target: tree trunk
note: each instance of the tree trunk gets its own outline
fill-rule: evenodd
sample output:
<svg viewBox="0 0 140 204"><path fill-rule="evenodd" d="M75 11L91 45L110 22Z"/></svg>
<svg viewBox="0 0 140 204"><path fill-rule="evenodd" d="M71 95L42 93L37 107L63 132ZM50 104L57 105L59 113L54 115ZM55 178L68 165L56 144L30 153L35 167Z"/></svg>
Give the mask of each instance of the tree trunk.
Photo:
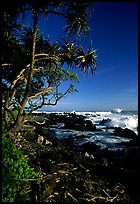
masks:
<svg viewBox="0 0 140 204"><path fill-rule="evenodd" d="M18 127L23 121L22 122L23 117L24 109L28 100L28 98L31 92L31 87L33 72L34 66L35 50L36 45L37 31L38 16L36 11L34 9L33 14L33 21L34 25L33 29L32 48L31 59L31 63L29 72L28 79L25 91L24 97L21 103L21 107L18 114L15 124L15 128L17 127L18 129Z"/></svg>
<svg viewBox="0 0 140 204"><path fill-rule="evenodd" d="M4 116L5 126L7 129L8 125L8 113L7 109L8 111L9 99L9 91L8 89L6 95L5 99L5 103L4 108L5 106L4 112Z"/></svg>

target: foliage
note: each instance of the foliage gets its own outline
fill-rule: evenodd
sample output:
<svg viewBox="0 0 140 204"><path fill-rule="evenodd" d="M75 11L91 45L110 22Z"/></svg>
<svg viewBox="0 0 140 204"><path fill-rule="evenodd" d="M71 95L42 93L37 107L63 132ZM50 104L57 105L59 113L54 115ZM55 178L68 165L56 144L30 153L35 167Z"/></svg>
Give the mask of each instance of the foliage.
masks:
<svg viewBox="0 0 140 204"><path fill-rule="evenodd" d="M18 113L18 110L12 110L11 112L13 113L9 114L11 113L8 113L9 117L10 120L11 114L15 117L17 117Z"/></svg>
<svg viewBox="0 0 140 204"><path fill-rule="evenodd" d="M35 173L33 169L29 167L27 161L24 156L19 149L6 138L6 131L4 128L4 123L2 123L2 180L2 201L5 202L14 202L18 193L20 194L21 191L27 187L29 187L29 181L27 181L28 179L33 178L37 178L37 173Z"/></svg>
<svg viewBox="0 0 140 204"><path fill-rule="evenodd" d="M2 14L3 25L2 34L3 39L2 50L2 87L3 91L2 96L3 101L4 117L5 123L8 128L8 130L19 125L24 117L24 109L28 103L29 107L29 114L33 111L46 105L56 105L59 100L68 94L77 91L74 86L74 83L79 80L76 74L68 68L77 68L84 72L90 72L94 74L96 70L96 49L90 48L86 53L77 40L80 36L86 36L89 30L88 23L88 19L90 12L91 3L82 1L80 3L76 2L52 2L40 1L38 4L33 1L26 1L23 3L17 3L15 7L11 4L11 9L4 7ZM43 36L39 31L39 21L41 16L47 16L50 14L59 15L66 19L66 23L65 30L68 37L62 40L57 40L53 42ZM32 22L30 26L28 26L26 21L24 21L24 17L30 16ZM14 115L12 112L13 109L18 111L18 115ZM13 121L8 119L9 115L12 116Z"/></svg>

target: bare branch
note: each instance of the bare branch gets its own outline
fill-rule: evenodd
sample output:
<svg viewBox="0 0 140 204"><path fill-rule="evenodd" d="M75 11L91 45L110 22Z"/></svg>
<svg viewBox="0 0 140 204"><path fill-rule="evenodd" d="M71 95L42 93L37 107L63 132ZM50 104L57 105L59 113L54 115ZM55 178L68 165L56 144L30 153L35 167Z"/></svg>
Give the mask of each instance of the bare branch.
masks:
<svg viewBox="0 0 140 204"><path fill-rule="evenodd" d="M34 71L39 71L45 67L37 67L39 68L34 68Z"/></svg>
<svg viewBox="0 0 140 204"><path fill-rule="evenodd" d="M42 122L34 121L35 123L41 125L46 123L46 120L45 120Z"/></svg>
<svg viewBox="0 0 140 204"><path fill-rule="evenodd" d="M38 53L40 54L35 54L36 59L34 59L34 63L35 62L43 60L48 60L48 59L52 60L56 60L56 62L59 58L55 55L52 55L44 53ZM25 66L27 67L26 68L30 67L30 64L29 64ZM34 68L35 72L36 71L39 70ZM44 67L40 67L40 69L42 68ZM65 54L60 54L63 55ZM40 57L40 58L39 59L39 57Z"/></svg>
<svg viewBox="0 0 140 204"><path fill-rule="evenodd" d="M14 89L12 94L10 100L9 104L11 104L13 99L15 95L17 90L15 89Z"/></svg>
<svg viewBox="0 0 140 204"><path fill-rule="evenodd" d="M38 53L40 54L35 54L35 57L42 56L50 56L50 54L42 53Z"/></svg>
<svg viewBox="0 0 140 204"><path fill-rule="evenodd" d="M49 59L52 58L56 59L57 60L59 58L56 58L56 55L52 55L44 53L38 53L40 54L35 54L35 57L39 57L40 56L45 57L45 56L49 58Z"/></svg>
<svg viewBox="0 0 140 204"><path fill-rule="evenodd" d="M50 92L52 89L53 91L52 87L47 87L49 88L45 88L43 89L39 92L34 95L28 97L28 99L34 98L38 96L38 95L42 95L41 94Z"/></svg>
<svg viewBox="0 0 140 204"><path fill-rule="evenodd" d="M19 108L22 108L21 104L19 103L21 102L16 101L14 102L12 104L12 101L9 105L10 108L13 104L14 105L17 104Z"/></svg>
<svg viewBox="0 0 140 204"><path fill-rule="evenodd" d="M23 79L23 76L21 76L25 70L25 68L21 70L21 71L14 81L11 83L11 87L10 87L12 90L19 79Z"/></svg>
<svg viewBox="0 0 140 204"><path fill-rule="evenodd" d="M11 66L13 65L9 63L5 63L1 65L3 66L1 67L7 66Z"/></svg>
<svg viewBox="0 0 140 204"><path fill-rule="evenodd" d="M34 107L36 108L31 109L29 113L27 114L29 115L34 111L40 108L44 105L44 95L42 93L41 97L42 95L42 103L38 106Z"/></svg>
<svg viewBox="0 0 140 204"><path fill-rule="evenodd" d="M16 104L21 108L22 108L21 104L17 101L16 100Z"/></svg>
<svg viewBox="0 0 140 204"><path fill-rule="evenodd" d="M54 103L49 102L52 100L50 99L48 103L44 103L44 105L52 105L52 106L57 104L57 102L67 94L70 92L71 88L71 85L67 90L58 97L56 98Z"/></svg>
<svg viewBox="0 0 140 204"><path fill-rule="evenodd" d="M53 56L48 56L50 57L42 57L34 60L36 63L36 61L45 60L49 60L47 59L52 60L56 60L56 62L59 58L57 56L57 58Z"/></svg>
<svg viewBox="0 0 140 204"><path fill-rule="evenodd" d="M49 54L41 53L40 54L36 54L35 57L39 57L41 58L34 59L34 63L35 62L42 60L49 60L47 59L54 60L58 60L59 58L54 55L50 56ZM25 66L27 67L26 68L30 67L30 64L29 64ZM35 70L35 69L34 68L34 70Z"/></svg>

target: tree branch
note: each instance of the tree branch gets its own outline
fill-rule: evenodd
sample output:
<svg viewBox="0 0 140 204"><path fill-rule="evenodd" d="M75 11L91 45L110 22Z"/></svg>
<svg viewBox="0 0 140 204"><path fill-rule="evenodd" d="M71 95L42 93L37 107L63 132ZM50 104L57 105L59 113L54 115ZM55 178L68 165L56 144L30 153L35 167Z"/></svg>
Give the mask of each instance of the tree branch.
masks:
<svg viewBox="0 0 140 204"><path fill-rule="evenodd" d="M57 57L56 59L56 56L49 56L47 57L42 57L34 60L35 62L41 60L48 60L46 59L54 60L58 60L60 58Z"/></svg>
<svg viewBox="0 0 140 204"><path fill-rule="evenodd" d="M52 87L48 87L48 88L43 89L39 92L34 95L28 97L28 99L34 98L38 96L38 95L42 95L41 94L50 92L52 89L53 91Z"/></svg>
<svg viewBox="0 0 140 204"><path fill-rule="evenodd" d="M19 79L23 79L25 77L21 76L25 70L25 69L26 68L22 69L18 76L16 78L11 84L10 89L12 90Z"/></svg>
<svg viewBox="0 0 140 204"><path fill-rule="evenodd" d="M41 58L34 59L34 63L35 62L42 60L48 60L48 59L52 60L56 60L56 62L59 58L54 55L50 56L49 54L41 53L43 54L39 53L41 54L36 54L35 57L39 57L40 55ZM27 67L26 68L30 67L30 64L29 64L25 66ZM62 53L61 55L63 55ZM34 70L36 70L35 68Z"/></svg>
<svg viewBox="0 0 140 204"><path fill-rule="evenodd" d="M42 53L38 53L40 54L35 54L35 57L42 56L50 56L50 54ZM54 54L53 56L55 56Z"/></svg>
<svg viewBox="0 0 140 204"><path fill-rule="evenodd" d="M67 94L69 93L72 87L70 86L65 92L58 97L56 99L54 103L52 103L50 102L51 98L48 103L44 103L44 105L53 105L53 106L57 104L57 102Z"/></svg>
<svg viewBox="0 0 140 204"><path fill-rule="evenodd" d="M10 100L9 104L11 104L13 99L15 95L17 90L15 89L14 89L12 94Z"/></svg>
<svg viewBox="0 0 140 204"><path fill-rule="evenodd" d="M3 66L1 67L7 66L11 66L13 65L9 63L5 63L1 65Z"/></svg>
<svg viewBox="0 0 140 204"><path fill-rule="evenodd" d="M6 107L4 107L5 110L10 113L14 121L15 121L15 118L12 110L11 110Z"/></svg>
<svg viewBox="0 0 140 204"><path fill-rule="evenodd" d="M34 111L40 108L44 105L44 95L42 93L41 97L42 95L42 102L38 107L37 105L34 109L30 109L32 110L27 114L29 115Z"/></svg>

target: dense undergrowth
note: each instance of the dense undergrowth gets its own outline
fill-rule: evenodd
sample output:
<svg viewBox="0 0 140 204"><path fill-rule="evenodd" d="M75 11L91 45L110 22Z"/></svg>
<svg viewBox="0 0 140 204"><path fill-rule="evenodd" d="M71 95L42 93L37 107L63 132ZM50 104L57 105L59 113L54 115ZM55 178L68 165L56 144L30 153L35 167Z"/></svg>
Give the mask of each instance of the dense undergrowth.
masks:
<svg viewBox="0 0 140 204"><path fill-rule="evenodd" d="M27 161L25 157L21 151L17 148L15 144L13 144L7 139L6 135L6 131L4 128L4 124L2 121L2 201L5 202L13 202L17 200L26 200L30 199L28 193L26 192L31 192L30 185L32 180L37 178L38 177L38 173L37 173L30 167L29 166Z"/></svg>

